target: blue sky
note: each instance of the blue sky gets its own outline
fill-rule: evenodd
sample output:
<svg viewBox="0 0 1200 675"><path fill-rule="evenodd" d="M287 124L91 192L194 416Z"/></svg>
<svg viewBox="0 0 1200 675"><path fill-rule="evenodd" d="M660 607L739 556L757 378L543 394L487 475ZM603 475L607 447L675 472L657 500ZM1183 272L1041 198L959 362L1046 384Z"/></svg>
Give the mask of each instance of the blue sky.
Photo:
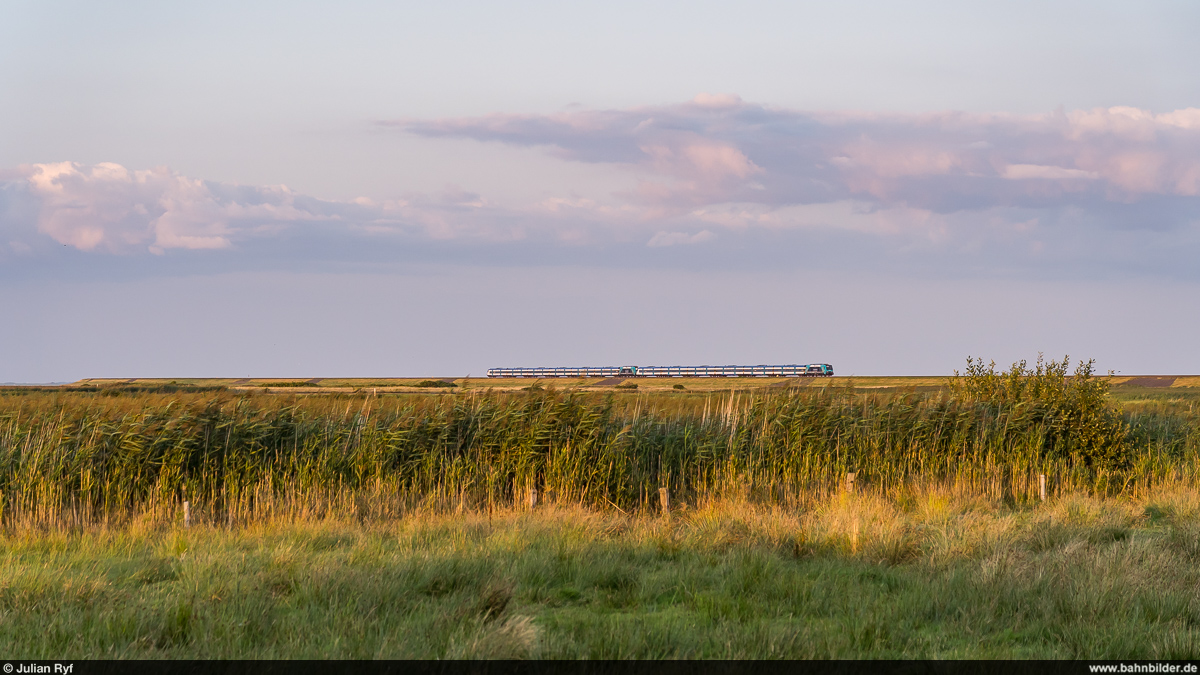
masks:
<svg viewBox="0 0 1200 675"><path fill-rule="evenodd" d="M0 381L57 381L88 377L466 375L500 365L688 364L830 362L846 374L941 374L962 366L968 354L1008 362L1037 355L1097 358L1099 367L1129 373L1200 372L1193 338L1200 324L1200 64L1200 7L1188 2L926 3L139 3L7 2L0 32L0 164Z"/></svg>

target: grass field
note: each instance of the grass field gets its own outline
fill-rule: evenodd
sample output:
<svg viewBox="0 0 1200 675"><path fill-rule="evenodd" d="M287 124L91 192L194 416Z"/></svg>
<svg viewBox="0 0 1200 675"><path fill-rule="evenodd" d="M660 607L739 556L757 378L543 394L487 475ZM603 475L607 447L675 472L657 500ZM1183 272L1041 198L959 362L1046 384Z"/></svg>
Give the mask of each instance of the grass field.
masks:
<svg viewBox="0 0 1200 675"><path fill-rule="evenodd" d="M264 521L236 528L139 526L8 536L0 546L1 649L12 658L911 658L1195 658L1200 655L1200 533L1196 495L1190 488L1171 488L1141 500L1101 500L1072 495L1026 509L930 488L895 499L842 495L787 510L730 502L711 503L665 519L561 506L524 512L413 513L389 522L362 524L352 520Z"/></svg>
<svg viewBox="0 0 1200 675"><path fill-rule="evenodd" d="M1095 378L1051 362L1045 370L999 373L973 369L963 378L834 378L813 382L662 382L627 390L608 385L460 380L89 381L62 388L0 389L0 648L19 658L346 657L967 657L1194 658L1200 650L1199 391L1189 378ZM662 514L659 488L670 496L670 516ZM1039 498L1039 475L1047 476L1048 501Z"/></svg>

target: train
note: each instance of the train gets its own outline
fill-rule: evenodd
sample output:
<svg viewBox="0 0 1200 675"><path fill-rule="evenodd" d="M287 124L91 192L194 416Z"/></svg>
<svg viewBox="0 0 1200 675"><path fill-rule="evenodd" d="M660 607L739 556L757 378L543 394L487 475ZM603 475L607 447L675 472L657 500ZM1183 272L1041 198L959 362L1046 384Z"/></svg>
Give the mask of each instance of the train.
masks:
<svg viewBox="0 0 1200 675"><path fill-rule="evenodd" d="M717 366L619 366L595 367L536 367L492 368L487 371L488 378L580 378L603 377L803 377L831 377L835 374L831 364L791 364L793 365Z"/></svg>

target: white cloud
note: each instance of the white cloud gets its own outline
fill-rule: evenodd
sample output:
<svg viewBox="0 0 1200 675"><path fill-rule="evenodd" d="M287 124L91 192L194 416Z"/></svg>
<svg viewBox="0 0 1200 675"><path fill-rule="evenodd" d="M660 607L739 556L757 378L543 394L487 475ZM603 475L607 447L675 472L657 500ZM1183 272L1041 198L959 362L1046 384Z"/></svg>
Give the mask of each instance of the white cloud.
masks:
<svg viewBox="0 0 1200 675"><path fill-rule="evenodd" d="M703 243L714 240L716 235L708 230L704 230L697 233L691 234L684 232L673 232L659 231L647 242L647 246L652 247L664 247L680 245L687 245Z"/></svg>
<svg viewBox="0 0 1200 675"><path fill-rule="evenodd" d="M1052 180L1079 179L1094 180L1100 177L1098 173L1055 166L1028 164L1011 164L1006 166L1001 174L1003 178L1011 180L1040 179Z"/></svg>

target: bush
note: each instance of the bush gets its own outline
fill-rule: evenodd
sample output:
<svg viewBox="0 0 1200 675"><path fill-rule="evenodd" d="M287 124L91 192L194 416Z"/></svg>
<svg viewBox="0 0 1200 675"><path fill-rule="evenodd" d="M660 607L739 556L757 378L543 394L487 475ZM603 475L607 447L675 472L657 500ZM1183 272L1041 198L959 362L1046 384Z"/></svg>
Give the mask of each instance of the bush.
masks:
<svg viewBox="0 0 1200 675"><path fill-rule="evenodd" d="M1073 375L1068 377L1069 357L1065 356L1062 361L1045 361L1040 353L1034 368L1028 368L1025 360L1013 364L1008 372L997 372L994 361L988 363L968 357L966 373L956 375L949 383L950 393L960 402L993 408L998 412L1022 412L1018 417L1036 424L1045 424L1049 430L1045 440L1047 456L1063 456L1080 458L1090 468L1111 470L1125 468L1129 465L1128 426L1122 419L1119 411L1108 403L1109 379L1094 376L1094 360L1080 361Z"/></svg>

